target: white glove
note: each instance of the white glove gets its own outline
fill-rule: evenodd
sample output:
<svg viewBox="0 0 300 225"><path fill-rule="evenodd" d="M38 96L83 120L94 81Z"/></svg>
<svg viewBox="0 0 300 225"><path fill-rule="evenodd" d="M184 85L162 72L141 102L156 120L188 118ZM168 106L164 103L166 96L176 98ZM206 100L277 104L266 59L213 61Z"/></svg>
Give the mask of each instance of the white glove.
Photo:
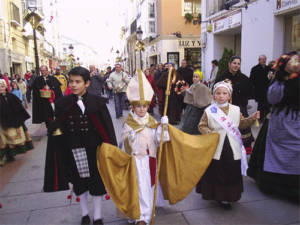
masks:
<svg viewBox="0 0 300 225"><path fill-rule="evenodd" d="M163 116L165 117L161 117L161 124L166 124L164 125L168 124L169 121L168 116Z"/></svg>
<svg viewBox="0 0 300 225"><path fill-rule="evenodd" d="M136 137L136 132L132 130L134 129L130 128L132 129L129 131L129 138L132 143L134 141Z"/></svg>

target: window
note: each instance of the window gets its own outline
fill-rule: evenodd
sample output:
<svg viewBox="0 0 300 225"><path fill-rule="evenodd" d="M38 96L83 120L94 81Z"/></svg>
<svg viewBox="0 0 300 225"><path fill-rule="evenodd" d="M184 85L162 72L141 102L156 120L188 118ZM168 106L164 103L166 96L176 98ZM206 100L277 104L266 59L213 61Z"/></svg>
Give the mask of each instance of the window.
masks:
<svg viewBox="0 0 300 225"><path fill-rule="evenodd" d="M183 0L183 17L184 15L184 14L189 13L191 14L196 13L198 14L201 13L201 0Z"/></svg>
<svg viewBox="0 0 300 225"><path fill-rule="evenodd" d="M13 20L20 24L20 15L19 8L13 3L11 3L11 20Z"/></svg>
<svg viewBox="0 0 300 225"><path fill-rule="evenodd" d="M27 6L25 1L22 1L21 3L22 15L24 15L27 11ZM23 27L24 27L27 21L23 19L22 18L23 23Z"/></svg>
<svg viewBox="0 0 300 225"><path fill-rule="evenodd" d="M155 33L155 21L149 21L149 33Z"/></svg>
<svg viewBox="0 0 300 225"><path fill-rule="evenodd" d="M149 18L155 18L155 12L154 3L149 3L148 6Z"/></svg>

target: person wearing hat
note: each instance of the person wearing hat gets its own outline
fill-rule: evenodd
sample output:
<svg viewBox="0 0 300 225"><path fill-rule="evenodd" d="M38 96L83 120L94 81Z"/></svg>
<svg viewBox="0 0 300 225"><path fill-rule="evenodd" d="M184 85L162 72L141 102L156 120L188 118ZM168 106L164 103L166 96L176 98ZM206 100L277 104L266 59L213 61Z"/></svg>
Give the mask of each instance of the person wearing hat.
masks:
<svg viewBox="0 0 300 225"><path fill-rule="evenodd" d="M244 118L240 111L239 107L228 103L232 95L233 89L230 80L227 80L219 82L214 85L213 96L213 104L206 108L199 124L199 130L202 134L219 133L220 135L218 146L214 154L212 161L201 180L196 187L196 192L201 193L204 200L216 200L224 210L230 210L231 206L228 202L236 202L241 198L241 194L243 191L243 182L242 175L246 176L247 164L246 151L243 145L241 133L238 128L244 129L251 126L254 121L260 117L259 111L256 112L251 116Z"/></svg>
<svg viewBox="0 0 300 225"><path fill-rule="evenodd" d="M8 93L6 80L0 78L0 135L0 166L4 164L5 160L5 154L7 160L11 161L15 160L14 157L15 155L23 153L34 148L30 135L26 126L25 125L25 121L31 117L27 112L22 105L21 100L15 95L11 93Z"/></svg>
<svg viewBox="0 0 300 225"><path fill-rule="evenodd" d="M65 92L68 86L68 81L65 75L61 73L61 68L58 66L57 65L54 77L61 83L61 91L64 97L65 93Z"/></svg>

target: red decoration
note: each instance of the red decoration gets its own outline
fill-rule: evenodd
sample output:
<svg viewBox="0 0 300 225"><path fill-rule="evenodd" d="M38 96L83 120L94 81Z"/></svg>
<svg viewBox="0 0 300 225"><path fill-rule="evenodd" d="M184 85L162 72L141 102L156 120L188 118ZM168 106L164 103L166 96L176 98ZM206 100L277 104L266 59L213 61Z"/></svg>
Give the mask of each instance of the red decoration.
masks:
<svg viewBox="0 0 300 225"><path fill-rule="evenodd" d="M80 202L80 198L78 196L76 199L76 202Z"/></svg>
<svg viewBox="0 0 300 225"><path fill-rule="evenodd" d="M72 197L72 195L68 195L67 199L71 199Z"/></svg>
<svg viewBox="0 0 300 225"><path fill-rule="evenodd" d="M106 200L109 200L110 199L110 195L107 194L105 197Z"/></svg>
<svg viewBox="0 0 300 225"><path fill-rule="evenodd" d="M2 204L0 202L0 210L2 208Z"/></svg>

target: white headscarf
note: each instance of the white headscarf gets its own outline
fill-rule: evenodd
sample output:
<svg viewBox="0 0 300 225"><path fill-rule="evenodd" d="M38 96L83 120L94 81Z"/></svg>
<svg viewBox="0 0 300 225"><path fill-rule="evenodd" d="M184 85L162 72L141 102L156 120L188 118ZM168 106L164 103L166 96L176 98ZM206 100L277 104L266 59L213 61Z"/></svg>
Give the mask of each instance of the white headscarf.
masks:
<svg viewBox="0 0 300 225"><path fill-rule="evenodd" d="M225 87L228 91L231 97L233 91L232 84L230 80L229 79L225 79L224 81L219 82L214 85L213 94L215 94L216 90L220 87Z"/></svg>

